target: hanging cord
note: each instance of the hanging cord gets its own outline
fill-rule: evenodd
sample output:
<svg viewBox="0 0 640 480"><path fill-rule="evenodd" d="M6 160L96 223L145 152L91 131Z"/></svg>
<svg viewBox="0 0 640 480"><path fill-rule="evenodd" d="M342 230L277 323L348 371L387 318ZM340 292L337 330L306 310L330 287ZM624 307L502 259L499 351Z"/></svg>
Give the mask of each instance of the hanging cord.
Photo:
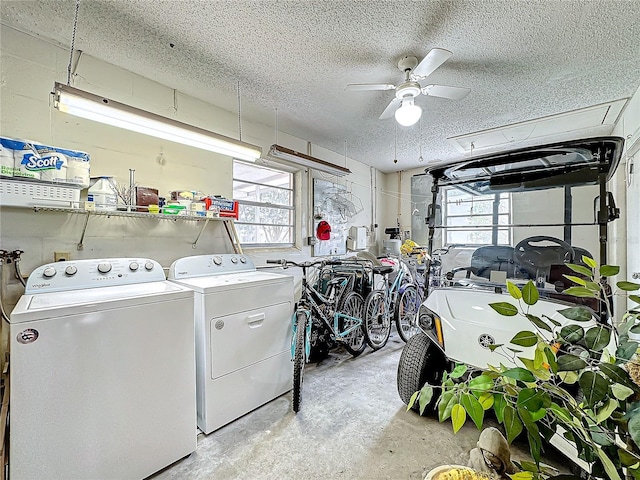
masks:
<svg viewBox="0 0 640 480"><path fill-rule="evenodd" d="M26 282L23 277L21 273L20 266L21 254L25 252L20 250L16 250L11 253L11 254L14 264L15 275L16 277L22 285L24 287L26 287Z"/></svg>
<svg viewBox="0 0 640 480"><path fill-rule="evenodd" d="M67 79L67 86L71 86L71 75L73 58L75 47L75 43L77 27L79 8L80 4L80 0L76 0L73 29L71 45L69 62L67 70L68 74Z"/></svg>
<svg viewBox="0 0 640 480"><path fill-rule="evenodd" d="M238 122L239 136L239 140L242 141L242 133L241 112L241 98L240 87L240 83L238 80L237 85L237 93L238 115Z"/></svg>
<svg viewBox="0 0 640 480"><path fill-rule="evenodd" d="M419 132L419 158L418 160L419 162L423 162L424 160L422 154L422 116L420 117Z"/></svg>
<svg viewBox="0 0 640 480"><path fill-rule="evenodd" d="M275 108L275 143L278 144L278 110L279 109Z"/></svg>
<svg viewBox="0 0 640 480"><path fill-rule="evenodd" d="M394 158L393 163L396 164L398 163L397 154L397 122L395 122L395 126L394 143Z"/></svg>

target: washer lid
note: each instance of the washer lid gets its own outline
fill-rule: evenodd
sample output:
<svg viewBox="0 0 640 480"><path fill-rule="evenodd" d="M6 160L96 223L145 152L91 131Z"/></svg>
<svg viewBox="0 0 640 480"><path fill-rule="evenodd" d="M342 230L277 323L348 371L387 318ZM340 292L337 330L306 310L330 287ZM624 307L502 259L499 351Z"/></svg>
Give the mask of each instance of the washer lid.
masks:
<svg viewBox="0 0 640 480"><path fill-rule="evenodd" d="M267 272L253 271L251 272L237 273L180 279L181 280L169 280L184 285L200 293L209 293L213 291L217 292L231 289L248 288L258 285L284 283L288 282L293 284L293 277L289 275Z"/></svg>
<svg viewBox="0 0 640 480"><path fill-rule="evenodd" d="M10 323L15 324L29 321L68 316L76 314L84 314L113 309L182 299L193 300L193 291L177 284L165 281L122 286L100 287L73 291L53 292L34 294L25 294L20 299L10 316Z"/></svg>

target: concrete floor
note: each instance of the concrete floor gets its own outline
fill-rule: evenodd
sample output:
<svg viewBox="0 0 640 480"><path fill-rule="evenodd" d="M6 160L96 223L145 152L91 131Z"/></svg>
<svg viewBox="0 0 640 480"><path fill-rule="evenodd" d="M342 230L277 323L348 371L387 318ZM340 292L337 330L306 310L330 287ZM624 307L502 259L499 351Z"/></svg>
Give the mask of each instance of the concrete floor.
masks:
<svg viewBox="0 0 640 480"><path fill-rule="evenodd" d="M464 465L480 434L470 420L455 436L449 421L440 424L436 418L421 417L412 412L407 412L396 391L396 370L404 342L393 332L388 344L376 353L369 348L355 359L342 350L331 352L329 358L318 364L309 364L305 369L301 410L297 415L291 411L291 393L286 394L207 436L200 434L196 452L151 477L155 480L182 479L218 479L223 480L244 479L324 479L421 479L433 467L448 463ZM526 457L526 446L517 446L514 459Z"/></svg>

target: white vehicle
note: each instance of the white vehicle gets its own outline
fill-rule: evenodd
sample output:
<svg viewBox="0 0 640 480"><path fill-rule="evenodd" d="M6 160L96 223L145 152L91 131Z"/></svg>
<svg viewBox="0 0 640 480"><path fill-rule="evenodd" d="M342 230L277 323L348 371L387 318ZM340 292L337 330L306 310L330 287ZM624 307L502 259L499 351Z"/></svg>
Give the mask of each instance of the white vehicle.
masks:
<svg viewBox="0 0 640 480"><path fill-rule="evenodd" d="M535 316L547 316L557 322L557 329L572 322L557 311L581 303L594 310L594 321L606 322L610 320L596 300L579 298L562 293L573 284L562 275L571 272L564 263L581 264L583 254L603 265L607 263L607 225L620 215L605 184L615 172L622 150L623 138L605 137L529 148L471 159L426 170L433 179L433 195L426 220L429 227L428 248L432 258L427 266L426 297L416 316L416 334L410 338L403 350L398 367L397 386L402 401L408 405L412 395L426 384L440 386L445 371L450 371L459 363L485 370L491 365L507 364L506 358L493 351L491 345L508 344L517 332L532 330L530 321L522 315L504 317L488 306L493 302L513 302L506 285L507 280L521 287L531 280L536 284L541 297L535 306ZM577 457L575 446L557 433L550 441L581 468L589 472L589 465ZM435 392L430 407L435 406L438 396ZM468 218L475 219L475 226L469 227Z"/></svg>

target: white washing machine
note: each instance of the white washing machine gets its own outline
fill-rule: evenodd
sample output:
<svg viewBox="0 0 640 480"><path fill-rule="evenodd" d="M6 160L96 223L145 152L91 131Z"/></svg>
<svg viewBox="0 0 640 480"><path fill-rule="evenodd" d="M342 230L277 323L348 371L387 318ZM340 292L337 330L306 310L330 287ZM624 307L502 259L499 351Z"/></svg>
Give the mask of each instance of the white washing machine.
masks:
<svg viewBox="0 0 640 480"><path fill-rule="evenodd" d="M149 259L129 258L59 262L38 267L29 277L25 292L10 316L10 448L9 471L11 479L137 479L144 478L194 451L197 446L193 309L193 291L166 280L161 265Z"/></svg>
<svg viewBox="0 0 640 480"><path fill-rule="evenodd" d="M235 254L223 254L186 257L175 261L170 267L168 279L195 290L196 371L198 426L206 435L290 390L292 386L291 343L291 317L293 310L293 278L287 275L258 271L248 256Z"/></svg>

